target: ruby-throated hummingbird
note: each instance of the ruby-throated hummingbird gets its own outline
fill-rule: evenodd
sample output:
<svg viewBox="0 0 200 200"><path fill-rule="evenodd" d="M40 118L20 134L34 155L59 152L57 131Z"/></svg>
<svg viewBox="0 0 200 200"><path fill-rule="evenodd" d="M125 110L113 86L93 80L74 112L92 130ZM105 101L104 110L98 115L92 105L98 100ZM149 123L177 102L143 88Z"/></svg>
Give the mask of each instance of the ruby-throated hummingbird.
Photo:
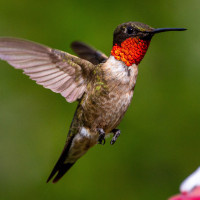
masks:
<svg viewBox="0 0 200 200"><path fill-rule="evenodd" d="M60 157L48 178L47 182L55 176L52 182L57 182L74 164L77 160L87 152L94 145L100 143L105 143L105 136L111 133L114 134L110 144L114 144L117 138L120 134L120 130L116 129L130 104L135 86L138 73L138 65L143 58L149 46L151 40L154 35L161 32L170 31L182 31L187 29L181 28L162 28L156 29L142 23L136 22L129 22L118 25L114 32L113 46L109 57L98 51L80 42L74 42L71 47L76 52L79 57L74 56L68 53L59 50L53 49L43 45L20 39L4 37L0 39L0 58L7 61L11 65L18 69L22 69L24 73L41 85L57 93L59 93L69 102L78 101L78 106L71 124L64 149Z"/></svg>

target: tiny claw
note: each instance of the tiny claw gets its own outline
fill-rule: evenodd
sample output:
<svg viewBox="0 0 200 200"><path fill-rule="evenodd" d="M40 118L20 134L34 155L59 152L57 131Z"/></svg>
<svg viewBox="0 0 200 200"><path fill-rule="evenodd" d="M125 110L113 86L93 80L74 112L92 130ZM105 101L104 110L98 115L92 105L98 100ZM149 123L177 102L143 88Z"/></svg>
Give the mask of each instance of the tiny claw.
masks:
<svg viewBox="0 0 200 200"><path fill-rule="evenodd" d="M115 137L113 137L110 143L112 146L115 142L117 140L113 138Z"/></svg>
<svg viewBox="0 0 200 200"><path fill-rule="evenodd" d="M112 131L114 135L110 143L112 146L116 141L118 137L119 137L121 133L119 129L113 129Z"/></svg>
<svg viewBox="0 0 200 200"><path fill-rule="evenodd" d="M98 128L97 130L99 134L99 136L98 140L99 144L100 144L104 145L105 143L105 133L103 129L102 128Z"/></svg>

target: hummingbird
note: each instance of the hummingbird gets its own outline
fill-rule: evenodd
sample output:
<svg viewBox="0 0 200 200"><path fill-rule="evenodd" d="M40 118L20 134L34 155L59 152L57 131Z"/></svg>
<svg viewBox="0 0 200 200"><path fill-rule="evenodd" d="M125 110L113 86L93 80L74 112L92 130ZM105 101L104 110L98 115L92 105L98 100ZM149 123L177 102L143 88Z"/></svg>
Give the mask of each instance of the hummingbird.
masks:
<svg viewBox="0 0 200 200"><path fill-rule="evenodd" d="M80 158L92 147L97 144L105 144L105 137L111 134L113 135L110 143L113 145L116 141L120 134L120 130L117 127L121 121L131 102L138 74L138 66L146 53L152 38L155 34L168 31L183 31L187 29L183 28L153 28L143 23L137 22L128 22L117 26L114 32L112 49L109 58L101 52L86 44L78 41L73 42L71 46L77 56L72 55L66 52L33 42L17 38L3 37L0 38L0 59L4 60L17 69L22 69L24 73L37 83L57 93L60 93L69 103L77 101L78 105L71 123L64 148L47 181L48 182L53 178L53 183L57 182L76 162Z"/></svg>

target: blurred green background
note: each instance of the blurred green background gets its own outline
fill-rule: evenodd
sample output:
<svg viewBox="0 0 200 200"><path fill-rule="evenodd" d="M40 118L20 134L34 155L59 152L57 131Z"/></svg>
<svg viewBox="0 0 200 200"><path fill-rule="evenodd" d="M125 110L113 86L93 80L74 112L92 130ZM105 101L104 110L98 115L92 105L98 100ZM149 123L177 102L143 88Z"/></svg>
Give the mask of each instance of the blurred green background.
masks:
<svg viewBox="0 0 200 200"><path fill-rule="evenodd" d="M140 21L155 27L183 27L189 30L185 32L172 32L159 34L154 37L147 53L139 68L139 74L132 103L120 126L122 134L114 146L109 145L109 139L105 146L97 145L75 164L73 168L56 184L46 184L46 180L62 150L66 137L77 103L70 104L60 95L37 85L19 70L15 70L5 62L0 61L0 199L4 200L17 199L41 200L48 199L70 200L111 199L164 200L177 192L180 182L200 165L200 47L200 0L173 0L161 1L155 0L91 1L67 1L9 0L5 1L1 0L0 13L0 36L10 36L24 38L48 45L72 53L70 43L75 40L79 40L89 43L109 55L112 45L112 37L114 29L118 24L129 21Z"/></svg>

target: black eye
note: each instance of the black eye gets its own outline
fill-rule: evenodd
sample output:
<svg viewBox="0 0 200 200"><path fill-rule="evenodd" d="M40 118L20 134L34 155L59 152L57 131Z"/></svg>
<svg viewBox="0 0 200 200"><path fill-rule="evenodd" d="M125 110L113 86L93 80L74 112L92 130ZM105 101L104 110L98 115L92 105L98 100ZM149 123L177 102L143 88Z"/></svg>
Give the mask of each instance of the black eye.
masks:
<svg viewBox="0 0 200 200"><path fill-rule="evenodd" d="M128 28L127 26L127 32L128 34L132 34L133 32L133 27L129 26Z"/></svg>

